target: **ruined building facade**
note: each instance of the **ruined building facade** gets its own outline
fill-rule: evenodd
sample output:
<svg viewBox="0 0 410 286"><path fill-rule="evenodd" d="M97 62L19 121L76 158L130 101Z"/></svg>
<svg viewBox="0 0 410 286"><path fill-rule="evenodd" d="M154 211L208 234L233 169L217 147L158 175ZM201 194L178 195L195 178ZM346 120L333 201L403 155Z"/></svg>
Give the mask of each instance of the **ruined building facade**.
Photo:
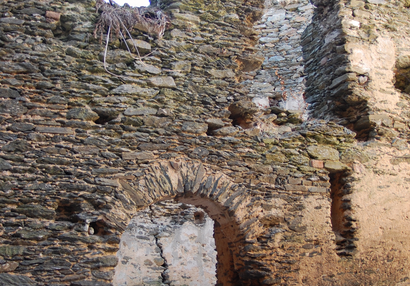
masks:
<svg viewBox="0 0 410 286"><path fill-rule="evenodd" d="M105 42L92 35L99 15L92 0L0 0L0 208L0 285L120 285L129 275L136 275L143 285L183 285L168 267L185 266L183 259L172 266L165 253L167 240L172 246L174 234L185 241L186 261L195 261L200 268L213 263L217 278L209 276L209 284L228 285L404 285L409 278L410 236L410 158L408 146L410 117L410 4L408 0L356 0L238 1L163 0L155 2L171 19L162 38L136 29L131 33L142 58L130 53L117 38L110 42L106 58L108 74L104 67ZM154 249L151 256L132 248L131 234ZM120 268L139 255L148 255L132 268ZM198 274L185 272L193 282Z"/></svg>

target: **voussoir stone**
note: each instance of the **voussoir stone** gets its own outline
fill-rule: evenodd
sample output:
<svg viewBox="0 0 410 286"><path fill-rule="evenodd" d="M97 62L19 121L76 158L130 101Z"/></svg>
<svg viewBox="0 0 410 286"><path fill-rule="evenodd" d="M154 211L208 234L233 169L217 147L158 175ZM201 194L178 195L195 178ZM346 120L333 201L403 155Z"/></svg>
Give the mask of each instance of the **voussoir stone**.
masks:
<svg viewBox="0 0 410 286"><path fill-rule="evenodd" d="M339 160L339 153L337 150L330 147L324 146L317 146L313 145L308 147L307 150L308 153L312 158L320 160Z"/></svg>

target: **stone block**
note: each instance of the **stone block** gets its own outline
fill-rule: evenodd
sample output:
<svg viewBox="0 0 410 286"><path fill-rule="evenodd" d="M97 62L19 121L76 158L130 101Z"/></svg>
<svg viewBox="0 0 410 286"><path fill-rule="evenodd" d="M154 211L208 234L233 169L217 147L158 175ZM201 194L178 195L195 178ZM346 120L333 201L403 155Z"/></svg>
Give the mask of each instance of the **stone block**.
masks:
<svg viewBox="0 0 410 286"><path fill-rule="evenodd" d="M26 249L26 247L22 246L17 246L7 245L3 245L5 246L0 246L0 255L2 256L9 257L13 257L18 255L22 255Z"/></svg>
<svg viewBox="0 0 410 286"><path fill-rule="evenodd" d="M119 187L120 186L118 180L109 179L105 178L95 178L95 182L100 185L107 186Z"/></svg>
<svg viewBox="0 0 410 286"><path fill-rule="evenodd" d="M79 147L74 147L73 150L76 153L78 153L86 155L98 154L100 150L100 149L96 147L82 146L77 146Z"/></svg>
<svg viewBox="0 0 410 286"><path fill-rule="evenodd" d="M302 180L301 179L293 178L289 178L288 181L289 184L296 185L300 185L302 184Z"/></svg>
<svg viewBox="0 0 410 286"><path fill-rule="evenodd" d="M21 132L30 131L34 129L35 127L35 125L30 123L13 123L10 127L6 128L8 129L15 132Z"/></svg>
<svg viewBox="0 0 410 286"><path fill-rule="evenodd" d="M31 145L25 140L16 140L14 141L13 141L4 146L3 147L1 150L7 152L25 152L32 149Z"/></svg>
<svg viewBox="0 0 410 286"><path fill-rule="evenodd" d="M348 170L349 168L348 166L344 164L339 161L326 161L324 167L331 172L339 172L344 170Z"/></svg>
<svg viewBox="0 0 410 286"><path fill-rule="evenodd" d="M273 169L271 165L254 164L250 166L251 169L259 173L266 174L272 173L273 171Z"/></svg>
<svg viewBox="0 0 410 286"><path fill-rule="evenodd" d="M26 216L34 218L41 218L50 219L54 218L55 214L55 211L44 207L40 205L21 205L14 209L15 212L26 215Z"/></svg>
<svg viewBox="0 0 410 286"><path fill-rule="evenodd" d="M19 92L16 90L8 88L0 88L0 97L5 98L17 98L21 96ZM0 20L2 20L1 18Z"/></svg>
<svg viewBox="0 0 410 286"><path fill-rule="evenodd" d="M33 286L37 285L37 283L28 277L23 275L13 275L5 273L1 273L0 276L0 285L15 286Z"/></svg>
<svg viewBox="0 0 410 286"><path fill-rule="evenodd" d="M157 75L161 73L161 69L152 65L144 63L137 62L134 64L134 68L139 72L144 73L144 72Z"/></svg>
<svg viewBox="0 0 410 286"><path fill-rule="evenodd" d="M230 136L234 135L239 132L239 129L237 127L231 126L229 127L223 127L213 131L213 135L220 136Z"/></svg>
<svg viewBox="0 0 410 286"><path fill-rule="evenodd" d="M321 146L314 145L307 147L307 151L310 156L315 159L322 160L339 160L339 153L337 150L330 147L325 146L321 145Z"/></svg>
<svg viewBox="0 0 410 286"><path fill-rule="evenodd" d="M143 115L153 115L157 113L157 109L148 107L144 107L140 108L128 108L124 111L124 115L128 116Z"/></svg>
<svg viewBox="0 0 410 286"><path fill-rule="evenodd" d="M323 187L317 187L311 186L313 187L309 187L308 190L309 192L316 193L326 193L328 189Z"/></svg>
<svg viewBox="0 0 410 286"><path fill-rule="evenodd" d="M10 170L12 167L12 165L5 160L0 158L0 171Z"/></svg>
<svg viewBox="0 0 410 286"><path fill-rule="evenodd" d="M66 117L68 119L76 119L88 121L94 121L98 119L99 117L99 115L95 112L90 109L90 108L85 107L81 107L79 108L75 108L71 109L67 112Z"/></svg>
<svg viewBox="0 0 410 286"><path fill-rule="evenodd" d="M0 19L0 23L4 23L16 25L21 25L25 23L25 21L20 19L17 19L13 17L9 17L5 18L2 18Z"/></svg>
<svg viewBox="0 0 410 286"><path fill-rule="evenodd" d="M198 24L200 23L200 18L197 16L191 14L181 13L174 13L173 16L176 19L193 23Z"/></svg>
<svg viewBox="0 0 410 286"><path fill-rule="evenodd" d="M36 126L36 131L42 133L60 134L68 135L73 134L74 134L74 130L70 128L56 127L50 127L42 126L38 126L37 128Z"/></svg>
<svg viewBox="0 0 410 286"><path fill-rule="evenodd" d="M160 92L156 90L151 88L143 88L139 86L130 84L125 84L116 88L109 93L113 94L117 94L119 95L128 94L137 96L152 97L158 94Z"/></svg>
<svg viewBox="0 0 410 286"><path fill-rule="evenodd" d="M28 109L24 106L17 100L4 100L6 101L2 101L0 105L0 113L9 114L13 116L17 116L22 115L26 113Z"/></svg>
<svg viewBox="0 0 410 286"><path fill-rule="evenodd" d="M134 39L129 39L126 41L128 46L132 52L136 52L138 48L138 52L142 55L146 54L151 52L151 45L147 42L142 40ZM126 48L124 44L123 46Z"/></svg>
<svg viewBox="0 0 410 286"><path fill-rule="evenodd" d="M181 129L182 129L182 131L190 133L199 134L205 133L208 129L208 124L204 123L190 122L184 122Z"/></svg>
<svg viewBox="0 0 410 286"><path fill-rule="evenodd" d="M17 262L11 261L9 261L5 263L0 265L0 273L9 272L11 272L15 270L19 265L19 263Z"/></svg>
<svg viewBox="0 0 410 286"><path fill-rule="evenodd" d="M171 64L172 69L176 71L183 72L187 72L188 74L191 70L191 62L187 61L179 61Z"/></svg>
<svg viewBox="0 0 410 286"><path fill-rule="evenodd" d="M310 166L314 168L324 168L324 162L320 160L316 160L312 159L311 161L310 159Z"/></svg>
<svg viewBox="0 0 410 286"><path fill-rule="evenodd" d="M59 21L60 19L61 14L57 12L50 11L46 11L45 17L49 19L56 20L54 21Z"/></svg>
<svg viewBox="0 0 410 286"><path fill-rule="evenodd" d="M266 155L266 159L274 162L278 162L283 163L288 161L287 157L284 154L280 153L267 153Z"/></svg>
<svg viewBox="0 0 410 286"><path fill-rule="evenodd" d="M176 86L176 85L173 78L168 76L166 77L156 77L148 78L147 80L150 85L155 87L168 88L175 88Z"/></svg>
<svg viewBox="0 0 410 286"><path fill-rule="evenodd" d="M122 159L125 160L151 160L155 158L154 154L152 152L146 151L142 151L144 152L123 152L122 155Z"/></svg>
<svg viewBox="0 0 410 286"><path fill-rule="evenodd" d="M235 77L235 73L231 70L229 69L223 70L219 70L211 69L213 70L208 70L207 73L212 76L216 78L231 78Z"/></svg>
<svg viewBox="0 0 410 286"><path fill-rule="evenodd" d="M393 127L396 129L406 129L407 127L405 123L397 121L395 121Z"/></svg>
<svg viewBox="0 0 410 286"><path fill-rule="evenodd" d="M405 69L409 67L410 67L410 55L402 55L398 57L396 63L396 67L399 69Z"/></svg>
<svg viewBox="0 0 410 286"><path fill-rule="evenodd" d="M307 191L307 187L302 185L296 185L289 184L285 185L285 190L290 191Z"/></svg>

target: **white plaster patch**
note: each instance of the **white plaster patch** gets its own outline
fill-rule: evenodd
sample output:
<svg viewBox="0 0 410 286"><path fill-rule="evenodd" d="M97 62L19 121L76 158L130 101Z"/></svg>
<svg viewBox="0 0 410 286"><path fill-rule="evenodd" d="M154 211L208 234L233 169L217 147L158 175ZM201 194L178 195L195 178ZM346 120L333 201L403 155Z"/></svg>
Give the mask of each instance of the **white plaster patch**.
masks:
<svg viewBox="0 0 410 286"><path fill-rule="evenodd" d="M252 100L258 108L264 110L270 107L269 100L269 98L268 97L258 96L256 98L255 96Z"/></svg>

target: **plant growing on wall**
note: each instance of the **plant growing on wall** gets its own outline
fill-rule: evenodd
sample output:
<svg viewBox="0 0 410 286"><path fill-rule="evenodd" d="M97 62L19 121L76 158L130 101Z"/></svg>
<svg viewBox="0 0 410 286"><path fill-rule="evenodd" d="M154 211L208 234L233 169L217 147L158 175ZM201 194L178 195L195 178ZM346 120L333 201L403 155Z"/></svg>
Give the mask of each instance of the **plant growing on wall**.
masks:
<svg viewBox="0 0 410 286"><path fill-rule="evenodd" d="M131 39L138 57L137 59L141 61L141 57L131 35L132 30L135 28L157 36L158 38L162 38L168 22L168 18L159 8L143 7L134 7L120 6L111 0L109 4L102 0L97 0L96 5L97 13L101 12L94 31L94 36L102 41L105 36L104 67L107 73L115 76L119 76L108 71L106 61L109 42L115 37L122 40L130 53L131 51L127 42L127 38Z"/></svg>

